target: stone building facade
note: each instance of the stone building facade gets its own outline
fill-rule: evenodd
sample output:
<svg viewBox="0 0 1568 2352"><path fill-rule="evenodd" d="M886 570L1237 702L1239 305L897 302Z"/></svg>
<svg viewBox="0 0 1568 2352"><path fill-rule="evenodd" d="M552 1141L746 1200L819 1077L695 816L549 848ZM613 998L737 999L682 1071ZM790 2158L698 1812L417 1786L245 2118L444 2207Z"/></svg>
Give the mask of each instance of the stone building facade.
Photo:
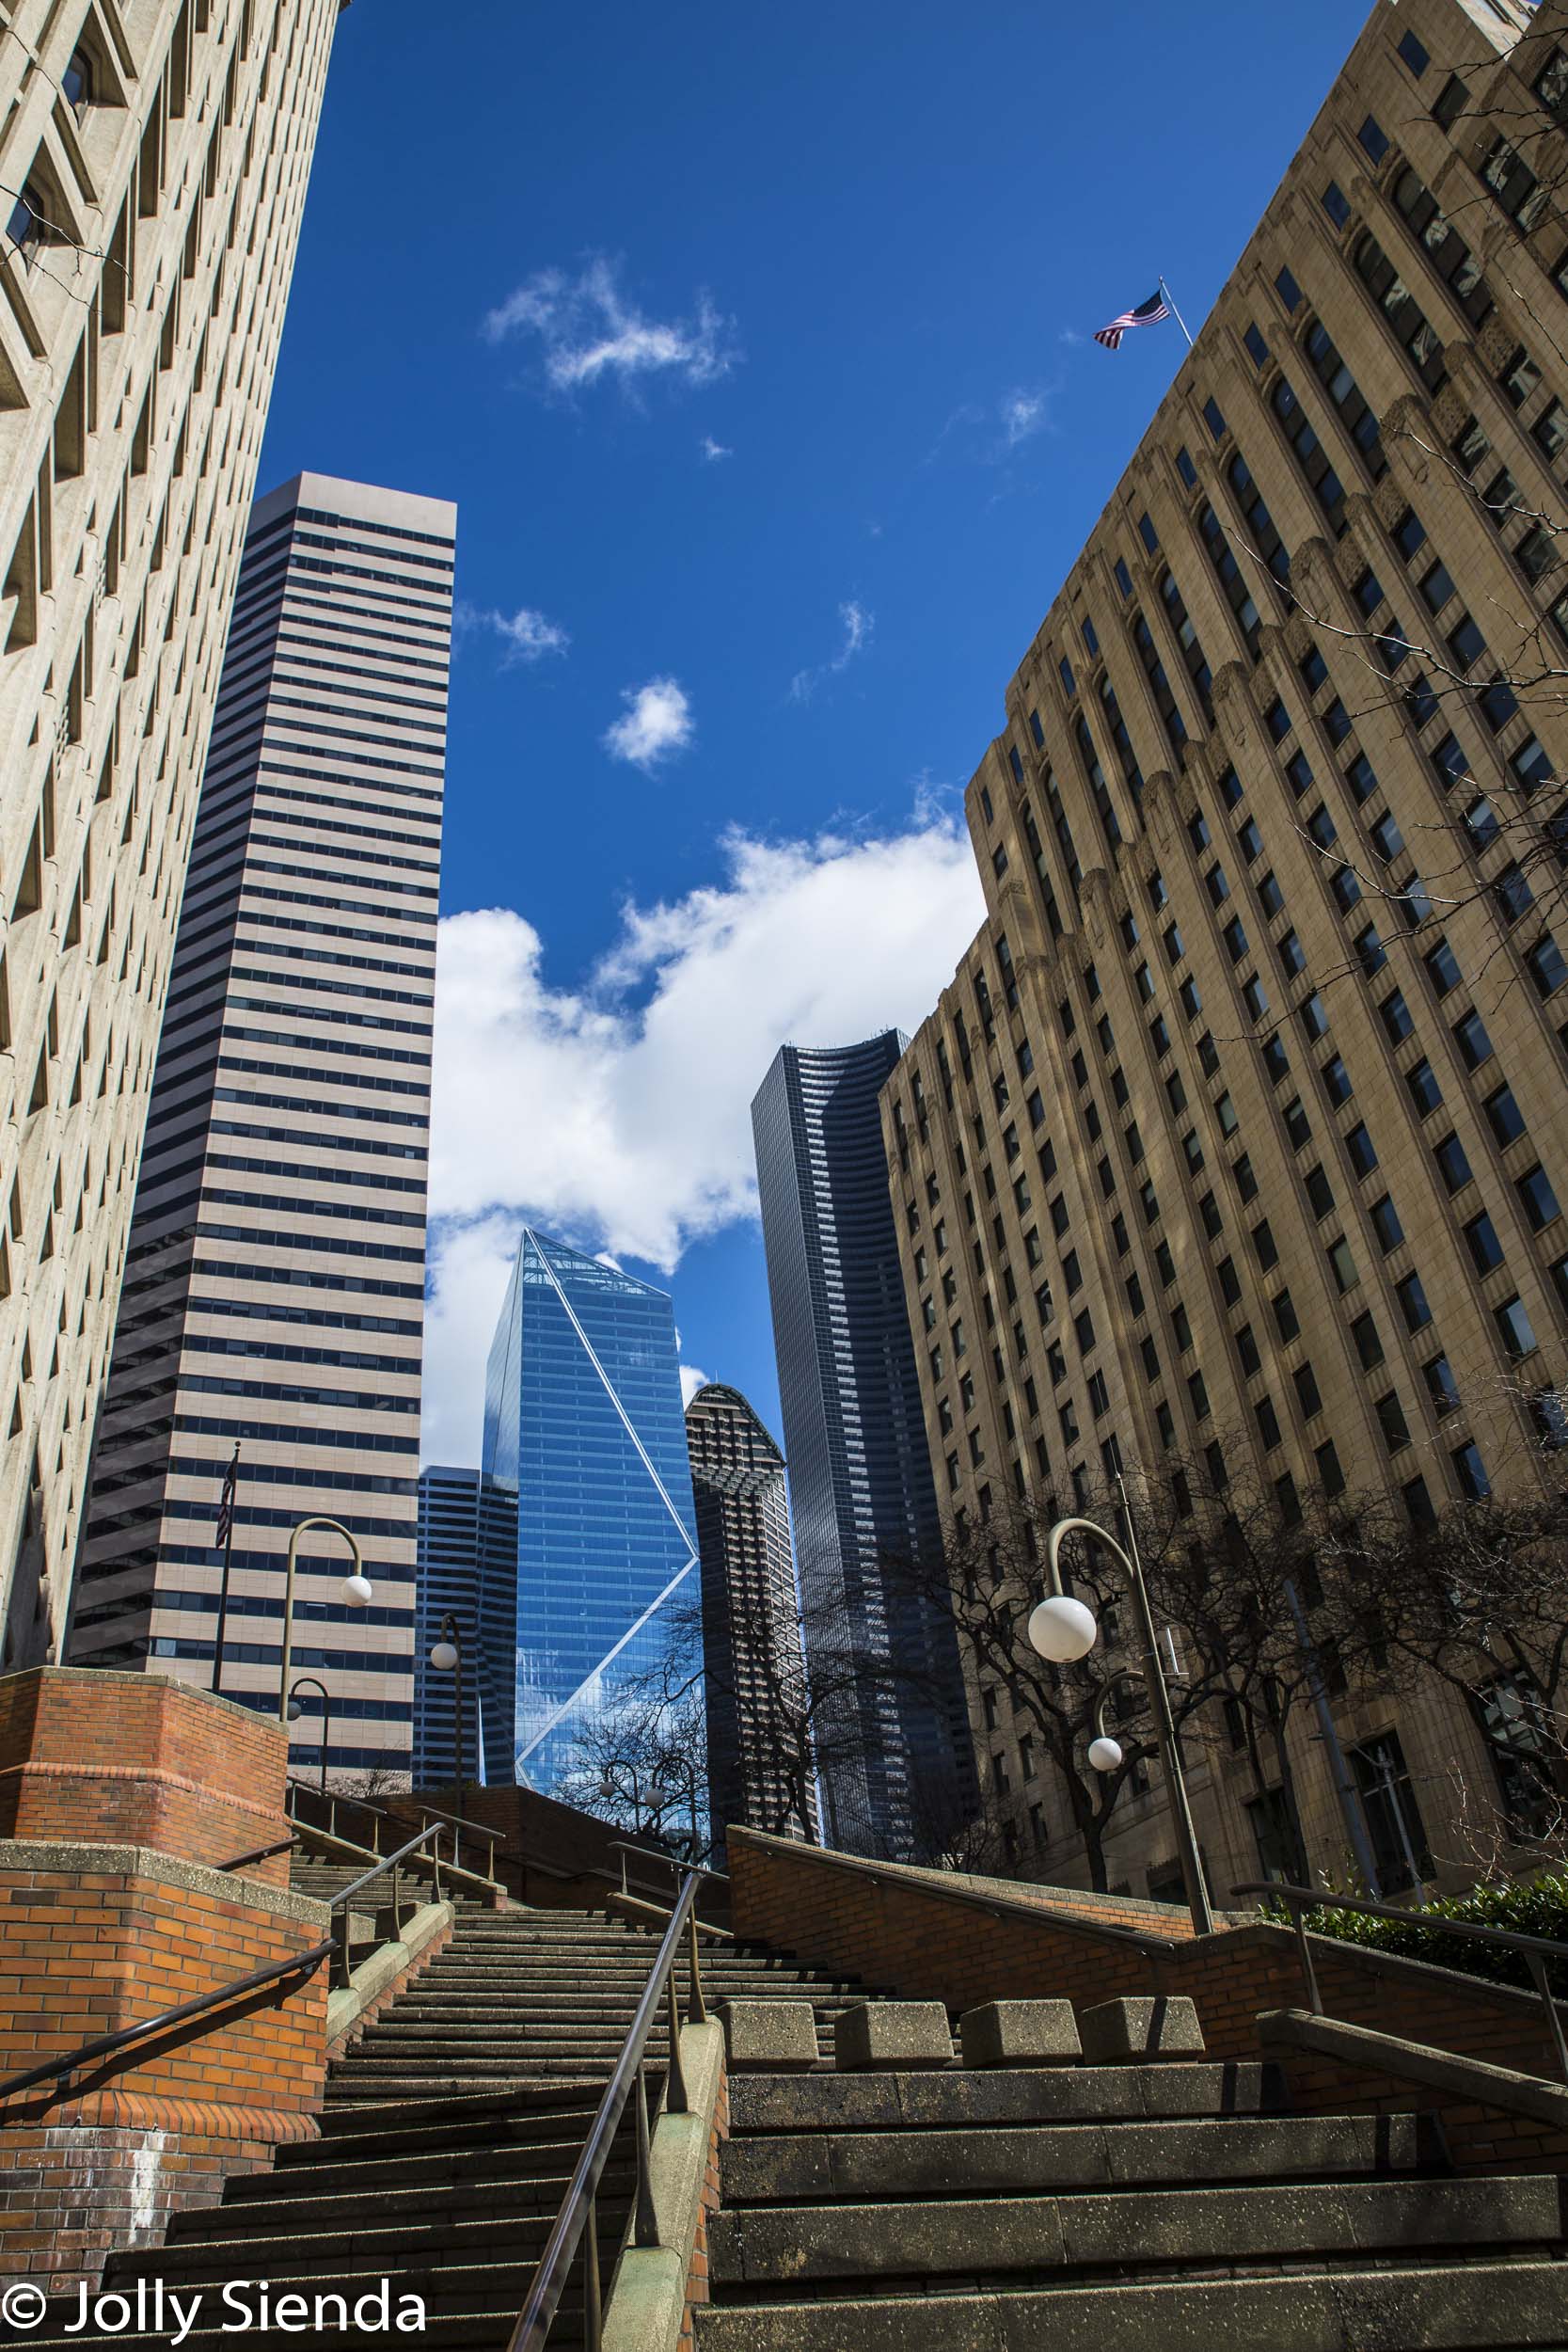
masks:
<svg viewBox="0 0 1568 2352"><path fill-rule="evenodd" d="M56 1654L119 1288L162 1009L206 747L340 0L18 0L0 40L0 177L8 215L0 277L0 855L7 932L0 1009L0 1670Z"/></svg>
<svg viewBox="0 0 1568 2352"><path fill-rule="evenodd" d="M1568 751L1568 708L1551 671L1568 661L1563 480L1568 455L1568 10L1473 0L1383 0L1367 26L1006 691L1006 723L971 783L965 806L990 908L982 930L883 1091L884 1133L933 1467L948 1516L974 1525L1016 1495L1067 1515L1116 1472L1155 1483L1174 1460L1206 1461L1215 1486L1242 1470L1289 1525L1306 1496L1380 1488L1415 1516L1539 1476L1568 1366L1568 935L1544 870L1522 852L1522 811L1555 818ZM1479 1786L1494 1769L1477 1716L1451 1694L1394 1701L1350 1688L1333 1695L1333 1722L1394 1883L1408 1844L1425 1879L1466 1876L1454 1765ZM1020 1870L1070 1883L1085 1866L1047 1766L1023 1752L1003 1692L970 1688L974 1745ZM1194 1753L1194 1799L1214 1885L1258 1877L1270 1839L1252 1772L1218 1735ZM1158 1780L1118 1806L1108 1846L1114 1883L1169 1892L1175 1851ZM1313 1863L1346 1866L1346 1825L1308 1716L1295 1739L1303 1823Z"/></svg>

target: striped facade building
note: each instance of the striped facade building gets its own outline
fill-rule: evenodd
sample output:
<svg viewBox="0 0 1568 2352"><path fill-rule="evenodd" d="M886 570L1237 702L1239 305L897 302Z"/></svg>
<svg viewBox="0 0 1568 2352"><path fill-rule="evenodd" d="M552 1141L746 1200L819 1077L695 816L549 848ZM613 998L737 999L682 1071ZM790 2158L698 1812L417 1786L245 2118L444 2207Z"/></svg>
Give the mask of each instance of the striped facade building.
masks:
<svg viewBox="0 0 1568 2352"><path fill-rule="evenodd" d="M284 1555L295 1521L321 1513L340 1520L359 1542L374 1598L356 1612L336 1597L349 1560L336 1537L306 1538L292 1662L329 1683L335 1767L400 1772L409 1770L429 1086L455 511L439 501L307 474L257 502L246 545L181 921L71 1626L71 1664L136 1665L211 1682L218 1570L214 1521L224 1466L241 1445L223 1691L261 1708L277 1704Z"/></svg>
<svg viewBox="0 0 1568 2352"><path fill-rule="evenodd" d="M0 38L0 912L6 919L0 1039L0 1673L58 1658L119 1290L161 1017L231 604L341 0L141 0L128 10L91 0L14 0Z"/></svg>
<svg viewBox="0 0 1568 2352"><path fill-rule="evenodd" d="M990 911L981 931L882 1093L884 1135L930 1454L945 1514L974 1531L1026 1497L1045 1517L1079 1510L1118 1471L1175 1496L1173 1463L1264 1499L1281 1530L1365 1493L1416 1523L1490 1493L1543 1493L1568 1372L1568 942L1557 854L1568 751L1564 475L1568 476L1568 9L1484 0L1381 0L1316 119L1154 418L1007 688L1006 724L969 786L966 810ZM1509 1692L1349 1688L1325 1658L1323 1676L1350 1780L1337 1797L1320 1719L1297 1710L1291 1756L1310 1867L1354 1867L1342 1799L1360 1807L1385 1887L1465 1881L1488 1866L1462 1814L1465 1800L1523 1836L1498 1734ZM1022 1873L1071 1883L1086 1867L1059 1785L1006 1686L971 1674L971 1724L984 1788ZM1277 1800L1219 1719L1191 1755L1197 1821L1220 1893L1276 1863ZM1180 1888L1159 1773L1119 1798L1108 1841L1113 1883L1139 1896ZM1147 364L1159 344L1140 332L1109 365Z"/></svg>

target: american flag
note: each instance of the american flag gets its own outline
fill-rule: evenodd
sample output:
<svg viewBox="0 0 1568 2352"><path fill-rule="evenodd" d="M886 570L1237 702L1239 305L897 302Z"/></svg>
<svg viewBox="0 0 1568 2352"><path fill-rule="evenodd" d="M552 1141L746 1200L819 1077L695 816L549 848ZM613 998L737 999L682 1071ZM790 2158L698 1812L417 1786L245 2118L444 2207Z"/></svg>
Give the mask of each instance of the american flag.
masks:
<svg viewBox="0 0 1568 2352"><path fill-rule="evenodd" d="M1094 339L1096 342L1113 351L1118 348L1125 330L1132 327L1148 326L1164 321L1171 315L1171 309L1162 288L1136 308L1124 311L1096 332Z"/></svg>
<svg viewBox="0 0 1568 2352"><path fill-rule="evenodd" d="M218 1549L226 1548L232 1531L239 1453L238 1443L228 1467L222 1489L216 1522L216 1542Z"/></svg>

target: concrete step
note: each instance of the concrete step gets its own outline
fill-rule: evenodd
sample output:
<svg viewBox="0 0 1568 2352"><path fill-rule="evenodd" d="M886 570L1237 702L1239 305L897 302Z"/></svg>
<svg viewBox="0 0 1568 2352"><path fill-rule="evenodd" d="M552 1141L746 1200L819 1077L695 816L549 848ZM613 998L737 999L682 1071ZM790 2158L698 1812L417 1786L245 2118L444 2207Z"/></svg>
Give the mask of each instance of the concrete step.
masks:
<svg viewBox="0 0 1568 2352"><path fill-rule="evenodd" d="M826 2198L967 2197L992 2192L1340 2178L1444 2169L1441 2140L1421 2117L1400 2115L1386 2117L1273 2117L912 2131L733 2136L722 2153L722 2191L726 2209L762 2204L817 2203Z"/></svg>
<svg viewBox="0 0 1568 2352"><path fill-rule="evenodd" d="M327 2216L333 2203L353 2199L360 2212L367 2193L382 2204L386 2199L426 2195L450 2199L473 2189L524 2188L559 2180L562 2194L586 2137L586 2118L580 2129L563 2130L559 2137L456 2150L441 2148L390 2154L385 2153L314 2168L296 2168L286 2176L249 2175L230 2185L220 2210L227 2216L254 2212L258 2225L286 2212ZM220 2208L202 2208L197 2216L180 2214L171 2224L170 2235L182 2234Z"/></svg>
<svg viewBox="0 0 1568 2352"><path fill-rule="evenodd" d="M872 2132L944 2127L960 2131L987 2125L1151 2120L1285 2112L1289 2106L1283 2077L1272 2064L1243 2061L1191 2060L1086 2068L1038 2068L846 2074L743 2074L732 2076L729 2087L732 2133Z"/></svg>
<svg viewBox="0 0 1568 2352"><path fill-rule="evenodd" d="M275 2196L266 2201L225 2200L221 2205L178 2215L167 2234L166 2249L172 2258L193 2247L224 2247L248 2262L267 2240L293 2240L302 2247L323 2236L353 2235L372 2217L377 2228L407 2232L406 2248L413 2251L426 2231L450 2233L461 2224L485 2219L554 2222L581 2149L579 2141L543 2152L517 2150L504 2172L496 2168L506 2160L490 2154L482 2166L455 2168L408 2185L398 2168L377 2177L370 2167L358 2168L361 2182L336 2181L311 2195ZM629 2156L606 2167L607 2205L629 2202L634 2183Z"/></svg>
<svg viewBox="0 0 1568 2352"><path fill-rule="evenodd" d="M450 2300L449 2278L493 2257L506 2269L537 2263L559 2209L527 2215L485 2214L392 2225L384 2222L374 2198L364 2201L357 2226L273 2234L259 2230L185 2238L164 2247L124 2250L111 2256L104 2271L105 2285L119 2288L142 2275L178 2285L225 2281L237 2274L268 2280L276 2293L301 2280L341 2289L340 2281L357 2273L402 2281L421 2271L440 2275L442 2300ZM630 2209L630 2175L625 2174L600 2201L601 2225L614 2239Z"/></svg>
<svg viewBox="0 0 1568 2352"><path fill-rule="evenodd" d="M695 2313L697 2352L1192 2352L1195 2347L1223 2346L1229 2352L1560 2352L1564 2343L1564 2267L1556 2262L1471 2262L1393 2270L1369 2266L1333 2273L1128 2284L1100 2281L1088 2286L990 2295L967 2293L745 2305L709 2303Z"/></svg>
<svg viewBox="0 0 1568 2352"><path fill-rule="evenodd" d="M724 2209L709 2217L708 2256L713 2290L756 2282L771 2286L831 2280L1034 2277L1053 2271L1271 2262L1381 2251L1403 2254L1461 2247L1537 2248L1555 2240L1560 2230L1557 2181L1546 2176L1182 2189L1028 2197L951 2198L939 2201Z"/></svg>

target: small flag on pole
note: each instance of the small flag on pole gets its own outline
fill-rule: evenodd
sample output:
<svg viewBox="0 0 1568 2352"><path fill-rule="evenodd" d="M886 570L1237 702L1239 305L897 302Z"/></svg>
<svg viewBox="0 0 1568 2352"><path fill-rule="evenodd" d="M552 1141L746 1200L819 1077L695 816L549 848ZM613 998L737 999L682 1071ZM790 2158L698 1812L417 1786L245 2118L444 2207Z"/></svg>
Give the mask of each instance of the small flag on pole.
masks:
<svg viewBox="0 0 1568 2352"><path fill-rule="evenodd" d="M1160 323L1173 314L1162 284L1151 296L1134 309L1123 311L1095 333L1094 341L1107 349L1117 351L1126 329Z"/></svg>
<svg viewBox="0 0 1568 2352"><path fill-rule="evenodd" d="M234 1455L228 1466L221 1495L216 1525L216 1544L219 1549L227 1547L232 1531L235 1498L237 1483L238 1451L236 1447Z"/></svg>

